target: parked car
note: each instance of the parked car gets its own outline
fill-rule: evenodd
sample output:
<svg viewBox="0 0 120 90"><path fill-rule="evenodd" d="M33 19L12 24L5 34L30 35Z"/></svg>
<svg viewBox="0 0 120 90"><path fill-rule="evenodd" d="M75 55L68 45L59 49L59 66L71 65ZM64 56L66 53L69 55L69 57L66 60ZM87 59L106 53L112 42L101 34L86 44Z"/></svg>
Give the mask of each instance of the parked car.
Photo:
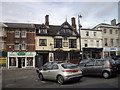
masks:
<svg viewBox="0 0 120 90"><path fill-rule="evenodd" d="M120 59L116 59L118 60L115 60L117 67L117 72L120 73Z"/></svg>
<svg viewBox="0 0 120 90"><path fill-rule="evenodd" d="M53 62L49 62L47 63L44 65L43 65L42 69L37 69L36 71L40 80L48 79L49 80L56 80L59 84L63 84L67 81L74 79L75 80L80 80L82 77L82 73L78 66L74 64L70 63L65 63Z"/></svg>
<svg viewBox="0 0 120 90"><path fill-rule="evenodd" d="M104 77L106 79L111 77L112 76L116 76L117 72L117 68L114 60L110 59L93 59L89 60L84 60L86 61L82 60L79 65L81 70L82 70L83 75L100 75Z"/></svg>

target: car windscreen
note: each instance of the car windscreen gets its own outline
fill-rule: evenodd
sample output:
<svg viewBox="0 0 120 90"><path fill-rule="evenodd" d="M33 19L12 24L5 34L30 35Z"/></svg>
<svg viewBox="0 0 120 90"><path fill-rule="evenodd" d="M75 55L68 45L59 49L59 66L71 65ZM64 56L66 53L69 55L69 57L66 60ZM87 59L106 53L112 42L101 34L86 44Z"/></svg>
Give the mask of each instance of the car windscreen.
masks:
<svg viewBox="0 0 120 90"><path fill-rule="evenodd" d="M78 66L74 64L69 63L66 63L61 65L64 69L73 69L78 68Z"/></svg>

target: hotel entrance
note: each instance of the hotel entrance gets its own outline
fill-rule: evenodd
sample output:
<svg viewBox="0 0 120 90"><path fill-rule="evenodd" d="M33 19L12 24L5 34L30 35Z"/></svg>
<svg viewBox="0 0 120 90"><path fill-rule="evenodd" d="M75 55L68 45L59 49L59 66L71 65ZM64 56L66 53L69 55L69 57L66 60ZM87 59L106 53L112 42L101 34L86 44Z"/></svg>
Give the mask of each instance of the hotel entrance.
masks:
<svg viewBox="0 0 120 90"><path fill-rule="evenodd" d="M23 57L18 57L18 68L25 68L25 58Z"/></svg>

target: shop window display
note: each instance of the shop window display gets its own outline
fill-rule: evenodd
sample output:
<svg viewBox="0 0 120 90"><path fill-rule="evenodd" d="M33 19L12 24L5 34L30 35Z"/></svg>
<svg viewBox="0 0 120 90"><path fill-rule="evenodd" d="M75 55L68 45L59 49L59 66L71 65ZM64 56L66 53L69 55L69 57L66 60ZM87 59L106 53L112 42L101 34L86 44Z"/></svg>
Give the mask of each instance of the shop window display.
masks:
<svg viewBox="0 0 120 90"><path fill-rule="evenodd" d="M33 66L33 58L32 57L28 57L27 60L27 66Z"/></svg>
<svg viewBox="0 0 120 90"><path fill-rule="evenodd" d="M16 58L14 57L10 57L9 61L9 65L12 66L16 66Z"/></svg>

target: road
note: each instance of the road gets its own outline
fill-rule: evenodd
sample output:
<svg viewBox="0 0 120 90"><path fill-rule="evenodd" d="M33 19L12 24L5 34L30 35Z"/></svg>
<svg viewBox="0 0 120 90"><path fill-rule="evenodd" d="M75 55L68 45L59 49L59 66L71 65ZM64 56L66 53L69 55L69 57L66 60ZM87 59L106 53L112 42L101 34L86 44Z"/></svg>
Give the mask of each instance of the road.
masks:
<svg viewBox="0 0 120 90"><path fill-rule="evenodd" d="M91 76L87 77L83 77L79 82L69 82L64 85L59 85L57 82L53 81L46 80L44 81L40 81L37 76L35 69L31 69L25 70L27 69L23 70L25 69L20 70L22 69L19 69L15 70L3 70L2 73L2 88L118 88L119 79L118 81L118 79L120 75L119 75L116 77L110 79L106 79L99 77L89 77Z"/></svg>

